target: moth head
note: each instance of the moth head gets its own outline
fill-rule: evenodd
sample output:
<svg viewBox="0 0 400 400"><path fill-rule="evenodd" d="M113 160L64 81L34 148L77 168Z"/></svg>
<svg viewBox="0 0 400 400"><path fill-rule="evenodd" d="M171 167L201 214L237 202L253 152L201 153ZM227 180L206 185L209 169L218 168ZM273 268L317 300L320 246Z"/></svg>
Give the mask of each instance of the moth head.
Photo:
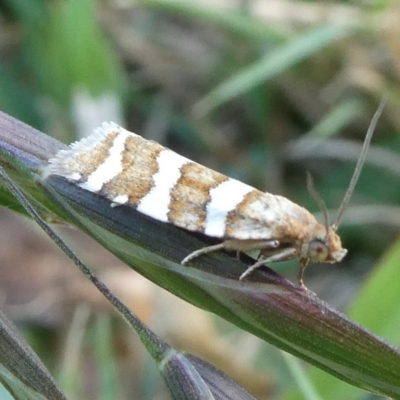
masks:
<svg viewBox="0 0 400 400"><path fill-rule="evenodd" d="M323 200L315 189L311 175L308 172L307 177L307 185L309 192L317 203L324 217L324 225L318 224L317 226L313 226L308 234L307 240L304 242L302 250L302 257L306 258L313 262L318 262L333 263L340 262L347 253L347 250L342 248L341 240L335 231L337 230L336 225L330 226L329 223L328 213Z"/></svg>
<svg viewBox="0 0 400 400"><path fill-rule="evenodd" d="M324 226L320 225L321 231L316 235L312 237L310 241L306 244L306 248L304 250L306 259L307 257L310 261L315 262L335 263L341 261L347 253L347 250L343 248L341 242L340 238L333 229L329 227L327 232Z"/></svg>

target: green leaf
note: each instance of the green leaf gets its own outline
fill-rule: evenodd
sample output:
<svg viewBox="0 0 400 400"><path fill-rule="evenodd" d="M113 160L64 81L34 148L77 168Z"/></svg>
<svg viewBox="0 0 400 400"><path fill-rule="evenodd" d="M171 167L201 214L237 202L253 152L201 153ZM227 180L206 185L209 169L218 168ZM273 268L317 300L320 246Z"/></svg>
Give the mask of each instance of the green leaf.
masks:
<svg viewBox="0 0 400 400"><path fill-rule="evenodd" d="M349 99L342 101L329 111L329 112L322 120L318 122L308 134L308 135L302 137L314 137L320 139L326 139L334 135L352 122L358 117L360 116L362 109L362 105L360 101L355 99Z"/></svg>
<svg viewBox="0 0 400 400"><path fill-rule="evenodd" d="M195 21L201 20L204 22L212 23L219 27L222 27L235 34L253 40L264 40L268 39L281 40L285 37L275 30L271 29L268 25L240 11L232 11L228 9L223 9L219 10L214 7L206 7L193 2L174 0L139 0L140 6L168 12L174 15L180 15L195 19Z"/></svg>
<svg viewBox="0 0 400 400"><path fill-rule="evenodd" d="M311 55L334 42L347 36L353 31L349 28L341 26L333 26L327 25L309 31L300 36L293 39L275 50L270 52L254 63L219 85L196 104L193 111L198 115L203 116L224 103L229 101L240 95L244 94L252 88L280 74Z"/></svg>

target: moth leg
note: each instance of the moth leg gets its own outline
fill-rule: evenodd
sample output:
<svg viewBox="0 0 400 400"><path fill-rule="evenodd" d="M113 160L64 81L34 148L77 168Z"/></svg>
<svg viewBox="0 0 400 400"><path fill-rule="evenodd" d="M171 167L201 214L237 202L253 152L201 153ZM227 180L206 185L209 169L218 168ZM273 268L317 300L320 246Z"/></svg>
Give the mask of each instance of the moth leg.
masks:
<svg viewBox="0 0 400 400"><path fill-rule="evenodd" d="M277 248L280 246L280 242L277 240L271 240L273 241L266 242L261 245L257 247L257 250L261 250L260 251L257 257L257 261L262 259L262 258L266 253L268 257L269 257L276 254L278 252L279 252L283 251ZM268 258L267 257L263 257L266 258Z"/></svg>
<svg viewBox="0 0 400 400"><path fill-rule="evenodd" d="M279 247L280 243L278 240L246 240L230 239L223 242L225 250L235 250L239 252L247 252L255 250L260 250L275 249Z"/></svg>
<svg viewBox="0 0 400 400"><path fill-rule="evenodd" d="M226 240L219 244L208 246L198 250L191 253L182 260L181 264L185 266L188 262L197 257L204 254L222 249L231 250L236 250L237 254L248 251L262 249L277 248L279 245L279 241L275 240L267 241L258 240L250 241L230 240Z"/></svg>
<svg viewBox="0 0 400 400"><path fill-rule="evenodd" d="M183 259L181 263L182 265L186 265L187 263L193 259L198 257L199 256L207 253L216 251L224 248L225 247L224 243L220 243L215 245L205 247L201 249L195 251L191 253Z"/></svg>
<svg viewBox="0 0 400 400"><path fill-rule="evenodd" d="M240 259L240 253L245 252L253 251L254 250L267 250L271 249L273 253L279 246L280 244L281 243L277 240L271 240L269 241L255 241L251 244L250 245L246 245L241 249L236 250L237 258L239 261ZM228 240L226 244L226 248L230 249L234 244L232 245ZM264 252L260 251L257 257L257 260L260 260Z"/></svg>
<svg viewBox="0 0 400 400"><path fill-rule="evenodd" d="M258 268L268 263L277 262L286 260L291 259L296 255L296 249L294 248L287 248L277 253L266 258L262 258L250 267L240 276L239 280L242 280L251 273Z"/></svg>
<svg viewBox="0 0 400 400"><path fill-rule="evenodd" d="M305 288L305 286L303 282L303 276L306 268L308 264L309 260L308 258L301 258L300 261L300 268L297 279L299 286Z"/></svg>

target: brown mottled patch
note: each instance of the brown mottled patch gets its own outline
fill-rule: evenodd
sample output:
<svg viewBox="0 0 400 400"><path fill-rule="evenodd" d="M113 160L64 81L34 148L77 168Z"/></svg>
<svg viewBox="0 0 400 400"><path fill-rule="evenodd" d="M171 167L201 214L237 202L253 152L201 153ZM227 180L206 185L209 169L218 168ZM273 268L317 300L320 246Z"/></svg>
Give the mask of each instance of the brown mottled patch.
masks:
<svg viewBox="0 0 400 400"><path fill-rule="evenodd" d="M275 228L277 239L284 243L293 243L297 242L299 243L303 242L306 232L306 228L305 224L301 221L288 217L283 219L282 219L281 223L276 226Z"/></svg>
<svg viewBox="0 0 400 400"><path fill-rule="evenodd" d="M75 166L71 168L71 165L66 165L66 169L71 171L78 172L82 175L82 181L85 181L89 175L93 173L106 159L109 155L109 151L112 146L117 135L117 132L111 132L105 139L100 142L93 148L89 152L85 151L82 151L74 155L73 160L69 161L65 161L65 163L73 162Z"/></svg>
<svg viewBox="0 0 400 400"><path fill-rule="evenodd" d="M142 198L150 191L153 186L153 176L158 170L157 158L160 152L166 148L152 141L149 141L139 136L129 136L126 141L122 161L124 167L122 172L115 177L109 182L103 186L102 192L107 198L112 199L119 195L127 194L129 198L128 202L133 205L137 205Z"/></svg>
<svg viewBox="0 0 400 400"><path fill-rule="evenodd" d="M210 200L210 190L228 179L226 176L196 163L192 162L182 166L181 171L181 176L177 182L173 190L171 190L169 207L168 220L175 225L194 231L203 231L206 218L206 207Z"/></svg>
<svg viewBox="0 0 400 400"><path fill-rule="evenodd" d="M227 220L227 224L232 223L246 214L246 212L249 208L250 204L260 199L260 197L264 196L264 193L261 192L255 189L254 190L248 193L241 202L237 205L235 209L228 213Z"/></svg>
<svg viewBox="0 0 400 400"><path fill-rule="evenodd" d="M247 194L234 210L228 213L226 223L225 238L232 238L246 240L262 239L267 240L278 240L284 243L291 243L298 240L302 240L305 232L305 226L311 221L310 217L315 220L311 214L306 210L287 199L267 193L264 193L255 189L255 190Z"/></svg>
<svg viewBox="0 0 400 400"><path fill-rule="evenodd" d="M240 203L236 206L234 210L230 211L227 216L225 224L226 227L224 237L229 238L234 238L238 237L238 232L251 228L252 227L246 227L247 224L252 224L252 222L255 222L254 218L249 218L248 212L251 206L251 204L258 200L262 196L265 194L255 189L248 193Z"/></svg>

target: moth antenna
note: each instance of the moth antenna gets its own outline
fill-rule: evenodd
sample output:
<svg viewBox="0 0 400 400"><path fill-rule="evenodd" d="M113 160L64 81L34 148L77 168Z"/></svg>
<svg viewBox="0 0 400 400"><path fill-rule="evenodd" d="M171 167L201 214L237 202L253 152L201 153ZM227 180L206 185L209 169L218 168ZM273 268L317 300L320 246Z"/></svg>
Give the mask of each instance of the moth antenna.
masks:
<svg viewBox="0 0 400 400"><path fill-rule="evenodd" d="M368 128L367 132L360 155L357 162L354 172L349 185L342 202L337 214L334 224L332 226L332 230L337 230L339 226L342 217L345 209L351 197L360 175L362 169L366 159L372 137L376 127L378 121L382 113L387 101L385 96L381 101L377 110L374 115Z"/></svg>
<svg viewBox="0 0 400 400"><path fill-rule="evenodd" d="M325 227L326 229L327 236L328 236L329 228L329 219L327 210L324 201L317 191L314 185L313 179L311 174L308 170L307 173L307 187L308 191L317 204L323 214Z"/></svg>

